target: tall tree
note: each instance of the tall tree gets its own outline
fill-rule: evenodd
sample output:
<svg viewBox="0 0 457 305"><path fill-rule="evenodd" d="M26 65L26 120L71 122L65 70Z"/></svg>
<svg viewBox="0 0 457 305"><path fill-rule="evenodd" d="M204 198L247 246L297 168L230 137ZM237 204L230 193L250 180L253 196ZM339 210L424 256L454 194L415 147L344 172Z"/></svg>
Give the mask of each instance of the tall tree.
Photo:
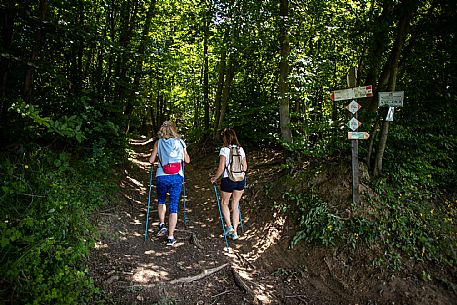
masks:
<svg viewBox="0 0 457 305"><path fill-rule="evenodd" d="M203 74L203 84L204 106L204 126L207 131L209 129L210 119L209 115L210 113L209 90L209 56L208 45L210 21L210 3L206 0L204 0L206 9L204 13L203 24L204 37L203 42L203 55L204 59Z"/></svg>
<svg viewBox="0 0 457 305"><path fill-rule="evenodd" d="M398 8L400 17L397 27L395 40L392 49L379 79L379 87L384 87L387 85L387 91L394 91L396 86L398 70L399 70L400 56L406 37L409 32L410 22L413 15L416 10L419 1L415 0L404 0L399 3ZM374 162L373 174L376 176L382 172L382 167L383 157L386 146L390 122L384 119L381 132L376 155Z"/></svg>
<svg viewBox="0 0 457 305"><path fill-rule="evenodd" d="M10 0L6 0L5 9L0 12L1 19L3 23L2 26L1 41L4 51L9 54L12 42L13 34L13 29L14 21L16 17L16 13L14 9L14 1ZM9 61L4 58L5 57L0 57L0 117L0 121L4 121L5 115L8 107L5 107L6 99L7 82L10 65Z"/></svg>
<svg viewBox="0 0 457 305"><path fill-rule="evenodd" d="M280 33L279 37L280 49L280 57L279 72L280 76L279 81L279 103L280 125L282 139L288 143L292 142L292 134L289 125L290 121L289 104L289 83L288 79L289 75L289 56L290 50L288 28L288 20L289 4L288 0L281 0L280 5Z"/></svg>
<svg viewBox="0 0 457 305"><path fill-rule="evenodd" d="M137 98L136 92L139 92L140 88L140 80L143 73L143 64L145 56L145 52L149 39L148 40L151 23L155 8L156 0L152 0L149 4L147 11L143 28L140 42L137 53L138 53L137 59L135 65L133 84L132 96L128 100L124 111L124 115L128 118L128 121L125 132L128 133L130 125L130 121L131 117L134 107L134 102Z"/></svg>
<svg viewBox="0 0 457 305"><path fill-rule="evenodd" d="M47 18L49 7L49 0L40 0L39 13L39 20L40 22L36 30L36 44L35 44L32 52L31 61L33 63L37 61L40 55L41 50L40 49L44 42L45 37L44 28L44 22ZM32 94L34 78L34 68L30 67L26 73L24 85L24 99L26 103L30 103L32 98Z"/></svg>

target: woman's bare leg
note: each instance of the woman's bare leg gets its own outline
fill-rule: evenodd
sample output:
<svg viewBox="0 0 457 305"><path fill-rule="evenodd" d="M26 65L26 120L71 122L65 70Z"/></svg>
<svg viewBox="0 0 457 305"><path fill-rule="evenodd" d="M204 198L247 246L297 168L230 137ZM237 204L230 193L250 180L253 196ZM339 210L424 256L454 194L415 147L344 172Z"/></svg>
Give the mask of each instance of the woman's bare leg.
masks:
<svg viewBox="0 0 457 305"><path fill-rule="evenodd" d="M235 231L236 232L237 232L237 228L239 224L240 215L239 212L239 202L244 192L244 190L240 191L235 190L233 193L232 204L231 206L232 210L233 227Z"/></svg>

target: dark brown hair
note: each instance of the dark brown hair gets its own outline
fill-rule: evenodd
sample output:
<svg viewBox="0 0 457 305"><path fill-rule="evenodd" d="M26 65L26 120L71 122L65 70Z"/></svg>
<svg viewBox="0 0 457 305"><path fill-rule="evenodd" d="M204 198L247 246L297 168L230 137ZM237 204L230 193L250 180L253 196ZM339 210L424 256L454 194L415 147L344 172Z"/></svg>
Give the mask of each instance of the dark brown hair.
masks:
<svg viewBox="0 0 457 305"><path fill-rule="evenodd" d="M229 128L225 128L221 133L223 140L223 142L224 146L233 145L235 145L240 146L240 145L235 132L234 130Z"/></svg>

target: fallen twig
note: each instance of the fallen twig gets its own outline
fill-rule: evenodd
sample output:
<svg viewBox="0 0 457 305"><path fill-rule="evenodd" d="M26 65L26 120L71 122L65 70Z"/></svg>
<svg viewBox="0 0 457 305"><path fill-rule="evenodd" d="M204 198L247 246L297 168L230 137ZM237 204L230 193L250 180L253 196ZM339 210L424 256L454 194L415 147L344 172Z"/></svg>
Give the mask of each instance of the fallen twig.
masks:
<svg viewBox="0 0 457 305"><path fill-rule="evenodd" d="M286 295L285 298L296 298L306 304L308 304L307 296L305 295Z"/></svg>
<svg viewBox="0 0 457 305"><path fill-rule="evenodd" d="M326 257L323 258L325 259L323 259L327 266L329 270L329 273L332 274L332 272L331 267L329 262L328 262Z"/></svg>
<svg viewBox="0 0 457 305"><path fill-rule="evenodd" d="M98 213L98 214L106 216L113 216L116 214L109 213L102 212Z"/></svg>
<svg viewBox="0 0 457 305"><path fill-rule="evenodd" d="M211 298L215 298L228 293L232 291L229 289L227 289L222 292L213 296L211 296Z"/></svg>

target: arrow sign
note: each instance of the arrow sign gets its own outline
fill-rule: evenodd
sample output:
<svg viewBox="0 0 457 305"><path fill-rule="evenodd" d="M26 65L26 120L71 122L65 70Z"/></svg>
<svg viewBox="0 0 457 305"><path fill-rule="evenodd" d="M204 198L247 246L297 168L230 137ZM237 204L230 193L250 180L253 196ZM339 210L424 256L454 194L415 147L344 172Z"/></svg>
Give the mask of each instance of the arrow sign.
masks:
<svg viewBox="0 0 457 305"><path fill-rule="evenodd" d="M354 99L347 107L348 110L353 114L355 114L361 107L360 103L359 105Z"/></svg>
<svg viewBox="0 0 457 305"><path fill-rule="evenodd" d="M365 140L369 138L369 133L367 132L348 132L348 139L355 140Z"/></svg>
<svg viewBox="0 0 457 305"><path fill-rule="evenodd" d="M352 130L355 131L361 124L356 118L352 118L348 123L348 127Z"/></svg>
<svg viewBox="0 0 457 305"><path fill-rule="evenodd" d="M367 86L357 87L353 88L338 90L337 90L332 93L330 98L334 101L345 100L360 98L369 97L373 96L372 84Z"/></svg>

